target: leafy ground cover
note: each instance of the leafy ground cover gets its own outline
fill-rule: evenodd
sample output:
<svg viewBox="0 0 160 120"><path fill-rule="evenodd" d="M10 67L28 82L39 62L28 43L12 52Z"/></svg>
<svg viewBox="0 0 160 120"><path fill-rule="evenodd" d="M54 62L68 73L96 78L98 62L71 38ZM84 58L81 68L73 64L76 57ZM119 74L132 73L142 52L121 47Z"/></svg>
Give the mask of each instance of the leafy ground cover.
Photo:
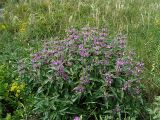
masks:
<svg viewBox="0 0 160 120"><path fill-rule="evenodd" d="M127 37L126 45L128 50L134 49L136 53L136 58L143 60L145 67L143 74L143 86L144 90L142 95L145 102L148 108L154 99L154 97L160 95L160 64L159 66L160 58L160 12L160 0L88 0L85 1L81 0L20 0L9 0L7 1L0 1L0 7L3 7L2 15L0 17L0 83L2 83L0 86L0 117L8 119L17 119L24 118L28 114L26 110L27 102L25 94L27 93L20 80L17 70L17 64L19 60L23 58L28 59L30 56L30 51L35 51L39 50L46 39L57 39L55 38L62 39L66 36L65 30L72 27L80 29L86 26L92 27L101 28L107 27L109 31L109 36L112 38L118 34L121 33ZM144 116L144 114L140 115L149 119L147 112ZM35 95L30 95L31 97L27 99L33 99L31 98Z"/></svg>

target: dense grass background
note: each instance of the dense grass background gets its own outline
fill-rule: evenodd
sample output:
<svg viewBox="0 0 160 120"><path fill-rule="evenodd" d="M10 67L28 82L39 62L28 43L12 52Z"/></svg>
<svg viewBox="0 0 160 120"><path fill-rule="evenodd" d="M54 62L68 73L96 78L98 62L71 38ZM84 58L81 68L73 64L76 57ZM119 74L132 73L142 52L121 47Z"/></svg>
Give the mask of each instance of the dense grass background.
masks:
<svg viewBox="0 0 160 120"><path fill-rule="evenodd" d="M85 26L97 27L100 28L104 27L108 27L111 36L121 32L126 35L128 39L127 43L128 49L134 49L137 53L139 58L143 59L145 65L144 82L146 93L145 95L148 101L151 101L156 95L160 95L160 29L160 0L5 0L0 1L0 6L4 8L3 15L0 19L0 64L8 64L13 65L18 59L28 55L28 49L32 47L37 48L40 46L42 41L49 38L59 36L63 38L65 29L72 27L81 28Z"/></svg>

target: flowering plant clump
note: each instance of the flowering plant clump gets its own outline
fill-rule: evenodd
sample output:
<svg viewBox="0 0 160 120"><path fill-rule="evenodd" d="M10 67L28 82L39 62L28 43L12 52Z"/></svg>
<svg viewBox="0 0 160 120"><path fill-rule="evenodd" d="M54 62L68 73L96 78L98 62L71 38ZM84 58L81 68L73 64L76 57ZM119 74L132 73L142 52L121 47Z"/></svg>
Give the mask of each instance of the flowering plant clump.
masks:
<svg viewBox="0 0 160 120"><path fill-rule="evenodd" d="M20 76L25 80L28 85L28 90L35 95L32 112L31 114L36 114L39 118L56 119L77 119L79 118L74 116L82 116L85 120L90 119L94 119L99 116L103 117L108 116L112 116L112 118L118 118L123 119L127 117L132 117L138 116L142 102L141 95L141 80L140 76L143 71L144 64L141 62L137 62L134 52L125 50L126 42L126 38L121 35L119 35L113 39L109 38L107 29L98 30L100 29L86 27L79 31L73 28L66 31L67 37L62 40L45 41L44 45L41 50L31 55L31 59L24 64L21 60L19 67Z"/></svg>
<svg viewBox="0 0 160 120"><path fill-rule="evenodd" d="M21 90L23 90L25 86L24 84L18 84L17 82L13 82L11 86L10 91L15 93L15 95L17 98L20 94Z"/></svg>

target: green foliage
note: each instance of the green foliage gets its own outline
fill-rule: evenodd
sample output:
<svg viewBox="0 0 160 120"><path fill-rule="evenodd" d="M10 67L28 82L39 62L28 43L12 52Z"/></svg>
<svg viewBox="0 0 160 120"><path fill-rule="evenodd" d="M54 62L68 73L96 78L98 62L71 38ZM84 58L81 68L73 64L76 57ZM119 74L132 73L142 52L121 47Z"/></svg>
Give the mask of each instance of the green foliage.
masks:
<svg viewBox="0 0 160 120"><path fill-rule="evenodd" d="M3 112L4 108L3 109L4 106L2 102L3 100L7 98L8 94L8 85L7 81L5 81L8 75L7 70L7 66L3 65L1 65L0 68L0 117L3 116L1 115L5 113L3 113L4 111Z"/></svg>
<svg viewBox="0 0 160 120"><path fill-rule="evenodd" d="M17 115L17 119L14 119L14 117L12 117L12 120L16 120L22 118L23 108L22 110L21 104L25 102L24 96L23 95L24 89L17 89L19 87L17 86L12 86L16 83L14 82L12 84L12 82L14 78L12 75L13 75L13 70L11 74L11 70L10 70L8 65L1 65L0 68L0 119L5 118L4 120L11 120L11 116ZM19 109L20 111L21 109L21 114L17 114L18 112L19 111L20 113ZM19 80L15 80L13 81L18 81ZM15 91L16 89L18 90L16 91Z"/></svg>
<svg viewBox="0 0 160 120"><path fill-rule="evenodd" d="M160 96L157 96L154 101L150 108L149 107L148 111L151 117L149 118L152 120L159 120L160 118Z"/></svg>

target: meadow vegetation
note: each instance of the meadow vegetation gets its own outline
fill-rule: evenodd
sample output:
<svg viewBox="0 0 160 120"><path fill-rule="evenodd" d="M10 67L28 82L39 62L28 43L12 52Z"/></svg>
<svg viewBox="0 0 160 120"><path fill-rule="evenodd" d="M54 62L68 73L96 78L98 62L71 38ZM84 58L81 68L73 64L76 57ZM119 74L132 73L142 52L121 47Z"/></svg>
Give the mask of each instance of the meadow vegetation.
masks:
<svg viewBox="0 0 160 120"><path fill-rule="evenodd" d="M8 120L27 119L45 119L43 120L52 119L62 119L64 115L71 115L69 116L65 116L64 119L72 119L75 115L84 119L99 119L97 120L115 119L111 117L115 116L119 119L125 119L129 120L136 119L158 119L159 115L157 111L158 107L154 104L160 104L157 99L160 94L160 16L160 0L1 0L0 3L0 118ZM142 88L140 98L136 102L137 108L131 108L134 106L134 102L126 103L122 105L122 95L121 98L121 102L117 99L117 103L110 102L107 104L111 105L108 109L112 109L114 104L122 106L124 111L115 115L111 115L111 112L94 109L94 103L101 101L102 98L97 98L103 89L98 90L98 94L93 92L94 89L100 87L104 88L101 82L96 86L92 85L87 92L88 93L75 95L71 92L71 88L77 86L77 82L71 86L65 83L65 86L69 86L68 92L60 92L60 88L48 89L46 86L41 88L43 82L34 82L34 76L29 73L32 71L29 60L33 57L32 55L44 48L44 43L51 41L64 40L69 33L65 31L74 27L80 33L82 28L94 29L101 33L102 28L107 28L107 41L118 39L116 35L122 35L126 37L125 46L125 53L133 50L136 53L132 55L136 60L140 61L142 60L144 64L143 74L141 74L140 86L138 87ZM52 111L47 105L51 104L53 98L52 98L50 93L57 89L56 95L59 93L65 102L63 105L57 97L55 100L59 101L59 106L56 106L59 110L63 108L61 116L58 112L52 116L49 115L53 112L42 114L46 109ZM83 98L84 105L87 99L88 101L87 108L83 111L92 110L92 113L82 113L79 107L75 106L71 109L70 113L65 112L71 104L70 101L66 101L70 98L80 101ZM79 74L83 65L78 65L77 72L71 67L74 71L74 73L67 68L65 70L70 76L72 73L72 80L80 78ZM115 73L111 70L114 69L114 64L119 55L111 56L111 66L109 70L113 75L115 80ZM41 75L42 78L48 86L53 83L48 82L44 73L48 73L49 69L44 66ZM117 86L112 86L113 89L109 88L109 92L111 96L116 94L120 95L124 92L119 92ZM28 78L18 72L23 69L23 64L19 69L19 64L24 62L25 69L29 72L25 74ZM131 110L135 110L132 115L131 112L126 113L125 108L129 111L128 106ZM119 76L119 79L124 79L126 82L129 78L123 76ZM77 56L70 61L75 62L77 60L81 59ZM68 55L75 56L71 52L67 53L68 48L64 50ZM94 59L103 60L103 57L93 57ZM38 112L35 116L32 112L37 110ZM83 51L83 58L88 55ZM102 79L100 76L101 72L100 71L97 79ZM143 104L143 111L138 107ZM49 90L47 95L42 92ZM73 94L68 97L64 94ZM117 47L113 45L115 47L113 54L117 49ZM66 90L66 87L62 87L62 90ZM92 49L87 46L91 53ZM65 61L69 62L66 56ZM99 38L99 34L94 36ZM91 74L91 78L96 77ZM36 103L41 100L41 104ZM101 103L101 108L103 108L103 103ZM57 76L56 80L61 79ZM87 61L84 65L88 65ZM123 83L115 83L120 85ZM92 67L96 66L94 63ZM126 58L127 54L123 57ZM80 43L76 43L78 46ZM44 103L48 100L48 103Z"/></svg>

